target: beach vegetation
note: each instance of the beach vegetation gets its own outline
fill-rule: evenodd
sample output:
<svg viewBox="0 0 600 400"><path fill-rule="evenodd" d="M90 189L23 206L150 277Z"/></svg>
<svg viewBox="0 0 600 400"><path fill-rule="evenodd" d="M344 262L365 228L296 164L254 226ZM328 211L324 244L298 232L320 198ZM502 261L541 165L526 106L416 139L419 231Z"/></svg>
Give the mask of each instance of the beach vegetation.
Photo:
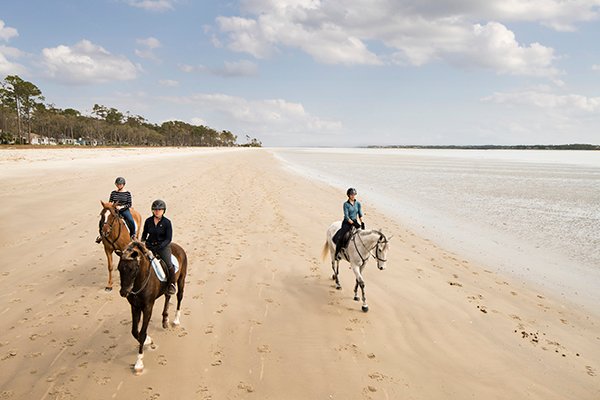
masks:
<svg viewBox="0 0 600 400"><path fill-rule="evenodd" d="M44 104L45 99L40 89L34 84L12 74L0 82L0 144L43 144L68 146L72 145L107 146L187 146L220 147L246 146L250 143L257 148L263 145L257 138L250 138L246 144L237 143L238 136L228 130L218 130L202 125L197 125L175 120L155 124L150 122L143 116L121 111L116 108L95 103L89 116L73 108L60 109L53 104Z"/></svg>

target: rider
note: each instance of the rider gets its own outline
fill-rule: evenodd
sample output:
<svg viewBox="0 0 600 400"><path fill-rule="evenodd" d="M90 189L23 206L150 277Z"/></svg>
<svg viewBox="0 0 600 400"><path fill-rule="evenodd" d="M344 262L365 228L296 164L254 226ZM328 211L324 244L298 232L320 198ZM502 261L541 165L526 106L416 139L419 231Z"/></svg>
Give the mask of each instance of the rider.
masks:
<svg viewBox="0 0 600 400"><path fill-rule="evenodd" d="M151 207L153 216L146 219L142 235L141 240L146 243L146 247L163 260L167 266L169 271L168 278L167 294L172 295L176 294L175 279L176 272L171 260L172 225L170 220L164 216L166 209L166 203L162 200L157 199L153 202Z"/></svg>
<svg viewBox="0 0 600 400"><path fill-rule="evenodd" d="M118 189L112 191L109 198L109 202L114 204L119 213L126 223L130 232L131 240L135 239L135 235L136 229L134 220L130 211L130 207L132 206L132 197L130 192L123 189L127 181L122 177L117 177L115 181L115 185ZM95 241L100 244L101 237L99 236Z"/></svg>
<svg viewBox="0 0 600 400"><path fill-rule="evenodd" d="M340 250L344 248L349 237L349 233L353 228L358 229L364 229L364 223L362 219L363 215L360 202L356 198L357 192L355 188L349 188L347 191L348 200L343 204L344 218L342 222L341 229L335 234L334 239L336 243L336 248L335 259L337 260L341 259Z"/></svg>

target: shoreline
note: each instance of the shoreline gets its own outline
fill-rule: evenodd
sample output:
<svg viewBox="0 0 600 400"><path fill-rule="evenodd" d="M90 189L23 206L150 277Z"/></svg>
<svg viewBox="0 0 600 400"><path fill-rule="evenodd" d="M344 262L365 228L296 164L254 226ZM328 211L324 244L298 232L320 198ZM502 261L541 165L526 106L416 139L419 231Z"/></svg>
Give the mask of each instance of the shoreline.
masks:
<svg viewBox="0 0 600 400"><path fill-rule="evenodd" d="M19 176L0 178L0 197L3 201L0 251L5 261L0 270L2 328L0 332L0 367L6 372L0 379L0 390L6 398L77 398L83 392L94 398L156 397L213 399L228 398L300 399L311 398L417 398L421 399L466 398L595 399L600 395L600 350L597 328L599 319L484 268L417 235L376 208L369 208L369 225L383 228L392 238L387 269L379 272L371 259L364 274L370 311L364 314L352 299L353 276L345 263L340 265L341 291L334 290L329 261L319 258L328 225L339 216L340 191L333 186L295 176L266 150L244 149L232 152L189 153L167 158L143 152L116 159L76 159L38 175L47 161L20 161ZM161 299L156 303L149 331L157 345L145 352L146 371L139 377L131 373L136 347L130 332L130 309L116 291L104 293L107 274L103 252L93 241L97 232L99 200L108 196L117 175L125 175L137 209L146 217L150 202L158 196L167 200L168 216L174 223L174 240L187 250L190 267L182 311L182 327L163 330L160 326ZM179 381L160 378L178 375ZM157 161L161 168L149 174ZM28 213L14 214L24 206Z"/></svg>
<svg viewBox="0 0 600 400"><path fill-rule="evenodd" d="M360 197L367 200L366 204L374 206L414 232L419 236L428 238L441 247L468 258L480 265L556 297L599 316L600 290L600 271L593 268L594 264L572 259L560 253L537 248L539 244L525 242L521 239L499 230L495 230L481 222L466 221L455 215L446 215L438 209L429 208L424 204L414 204L415 199L407 200L370 182L358 174L351 174L351 182L364 188L367 193ZM286 148L270 150L289 170L304 178L316 180L337 187L342 194L348 184L335 174L316 166L286 158ZM430 157L435 156L436 164L439 159L467 161L478 160L482 157L480 152L473 151L463 160L464 152L448 152L428 149L408 150L401 149L402 155L423 163ZM301 149L302 153L316 150L324 158L341 154L348 158L369 155L369 151L353 151L349 149ZM494 163L498 160L523 162L522 158L515 158L513 152L500 150L492 155L486 156L485 161ZM541 156L537 150L526 158L529 162L563 164L565 159L545 155ZM582 165L600 167L600 157L577 159ZM393 151L377 155L396 156L397 152ZM374 162L370 159L359 159L366 162Z"/></svg>

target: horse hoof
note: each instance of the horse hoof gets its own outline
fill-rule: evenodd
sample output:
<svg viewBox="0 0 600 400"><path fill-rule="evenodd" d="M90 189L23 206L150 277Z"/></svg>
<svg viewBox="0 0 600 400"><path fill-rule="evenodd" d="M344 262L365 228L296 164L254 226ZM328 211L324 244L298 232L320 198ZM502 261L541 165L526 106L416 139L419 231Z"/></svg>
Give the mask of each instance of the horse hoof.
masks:
<svg viewBox="0 0 600 400"><path fill-rule="evenodd" d="M140 375L143 371L144 367L143 362L143 355L138 355L136 362L134 366L134 371L136 375Z"/></svg>
<svg viewBox="0 0 600 400"><path fill-rule="evenodd" d="M365 313L369 311L369 307L367 305L363 305L361 308L364 313L365 311Z"/></svg>
<svg viewBox="0 0 600 400"><path fill-rule="evenodd" d="M170 320L167 319L163 320L162 325L162 326L164 329L168 329L169 325L169 321Z"/></svg>
<svg viewBox="0 0 600 400"><path fill-rule="evenodd" d="M341 285L337 285L336 288L337 290L341 290L342 289Z"/></svg>
<svg viewBox="0 0 600 400"><path fill-rule="evenodd" d="M112 287L107 287L109 286L105 287L105 291L107 292L111 292L112 291Z"/></svg>
<svg viewBox="0 0 600 400"><path fill-rule="evenodd" d="M352 299L355 301L359 301L360 300L358 296L356 296Z"/></svg>

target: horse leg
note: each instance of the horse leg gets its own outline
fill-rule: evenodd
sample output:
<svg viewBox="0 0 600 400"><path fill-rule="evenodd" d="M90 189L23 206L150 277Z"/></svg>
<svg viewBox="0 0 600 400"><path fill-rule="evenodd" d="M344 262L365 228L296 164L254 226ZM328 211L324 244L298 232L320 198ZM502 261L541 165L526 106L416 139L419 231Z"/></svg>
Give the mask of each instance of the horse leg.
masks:
<svg viewBox="0 0 600 400"><path fill-rule="evenodd" d="M176 315L173 321L173 325L178 326L180 325L180 315L181 313L180 308L183 296L185 283L185 275L184 277L183 274L179 277L178 283L177 300L177 306Z"/></svg>
<svg viewBox="0 0 600 400"><path fill-rule="evenodd" d="M165 330L166 328L167 330L169 321L168 314L168 310L170 299L171 296L165 293L164 298L165 296L165 301L163 310L162 315L163 319L162 320L162 325Z"/></svg>
<svg viewBox="0 0 600 400"><path fill-rule="evenodd" d="M105 246L105 253L107 258L108 278L108 282L106 287L105 288L106 291L112 291L113 283L112 278L113 264L112 251L109 251Z"/></svg>
<svg viewBox="0 0 600 400"><path fill-rule="evenodd" d="M359 283L361 289L362 297L363 304L361 308L363 312L367 312L369 309L369 308L366 302L365 289L364 291L365 285L364 281L363 281Z"/></svg>
<svg viewBox="0 0 600 400"><path fill-rule="evenodd" d="M357 292L357 286L360 286L361 290L363 303L362 307L362 311L367 312L368 310L368 306L366 302L366 298L364 292L364 280L361 273L362 271L362 267L352 265L352 269L355 274L356 278L355 295L354 300L358 301Z"/></svg>
<svg viewBox="0 0 600 400"><path fill-rule="evenodd" d="M335 280L337 290L341 290L342 288L339 282L339 261L337 260L333 260L332 263L332 268L334 272L334 274L332 278Z"/></svg>
<svg viewBox="0 0 600 400"><path fill-rule="evenodd" d="M142 326L138 337L139 347L138 354L136 362L134 366L134 371L138 374L142 372L144 367L143 362L143 351L144 345L153 343L149 335L147 335L147 330L150 319L152 314L153 302L150 304L146 304L142 312Z"/></svg>
<svg viewBox="0 0 600 400"><path fill-rule="evenodd" d="M137 308L132 305L131 304L132 320L132 328L131 332L133 336L137 341L139 337L139 332L138 328L141 315L141 309Z"/></svg>

